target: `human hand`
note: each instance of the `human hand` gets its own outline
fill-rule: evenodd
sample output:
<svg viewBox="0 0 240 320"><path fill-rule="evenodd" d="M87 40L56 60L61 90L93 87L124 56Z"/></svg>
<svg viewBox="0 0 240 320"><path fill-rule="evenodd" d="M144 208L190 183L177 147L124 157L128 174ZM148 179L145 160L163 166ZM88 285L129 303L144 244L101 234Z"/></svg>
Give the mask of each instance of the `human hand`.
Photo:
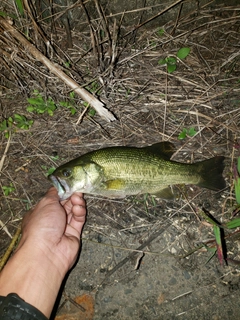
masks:
<svg viewBox="0 0 240 320"><path fill-rule="evenodd" d="M12 292L16 293L24 300L42 312L46 317L50 316L53 306L63 279L76 260L80 245L80 238L82 229L85 222L86 212L85 202L82 197L82 193L75 193L70 199L60 202L56 188L51 188L38 204L25 215L22 225L22 237L17 249L0 274L0 295L5 296Z"/></svg>
<svg viewBox="0 0 240 320"><path fill-rule="evenodd" d="M80 237L83 226L85 222L86 212L85 202L82 193L75 193L68 199L60 202L59 199L56 188L52 187L38 204L25 215L22 225L22 237L18 249L19 250L23 244L29 243L33 251L39 250L42 253L51 258L55 264L61 268L60 272L67 272L72 266L76 260L78 254L80 243Z"/></svg>

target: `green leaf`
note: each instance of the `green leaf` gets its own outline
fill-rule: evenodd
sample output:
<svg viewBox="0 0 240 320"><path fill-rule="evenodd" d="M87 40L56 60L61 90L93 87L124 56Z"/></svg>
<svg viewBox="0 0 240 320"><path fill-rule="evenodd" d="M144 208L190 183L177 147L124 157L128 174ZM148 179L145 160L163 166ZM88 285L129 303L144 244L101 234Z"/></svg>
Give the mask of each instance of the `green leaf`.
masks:
<svg viewBox="0 0 240 320"><path fill-rule="evenodd" d="M184 128L180 134L178 135L178 139L181 140L185 139L187 134L187 130Z"/></svg>
<svg viewBox="0 0 240 320"><path fill-rule="evenodd" d="M15 188L14 188L12 183L10 183L10 186L2 186L2 189L5 196L8 196L11 192L15 191Z"/></svg>
<svg viewBox="0 0 240 320"><path fill-rule="evenodd" d="M90 117L94 117L94 116L96 113L95 109L91 108L90 108L88 112L88 114Z"/></svg>
<svg viewBox="0 0 240 320"><path fill-rule="evenodd" d="M53 116L53 111L51 109L47 109L48 114L51 116Z"/></svg>
<svg viewBox="0 0 240 320"><path fill-rule="evenodd" d="M58 160L59 160L59 155L53 155L55 156L50 156L51 159L55 161Z"/></svg>
<svg viewBox="0 0 240 320"><path fill-rule="evenodd" d="M154 41L149 40L151 41L149 43L152 48L155 48L157 45L158 44Z"/></svg>
<svg viewBox="0 0 240 320"><path fill-rule="evenodd" d="M188 56L190 52L190 48L188 47L184 47L180 49L179 49L177 53L177 57L180 59L184 59Z"/></svg>
<svg viewBox="0 0 240 320"><path fill-rule="evenodd" d="M14 120L22 120L20 121L25 120L27 119L23 116L18 114L14 114Z"/></svg>
<svg viewBox="0 0 240 320"><path fill-rule="evenodd" d="M58 103L60 104L59 105L64 107L68 107L68 102L62 101Z"/></svg>
<svg viewBox="0 0 240 320"><path fill-rule="evenodd" d="M164 29L159 29L157 32L158 37L159 36L162 36L164 33L165 32Z"/></svg>
<svg viewBox="0 0 240 320"><path fill-rule="evenodd" d="M73 99L74 99L75 95L75 92L73 91L71 91L69 95L70 98Z"/></svg>
<svg viewBox="0 0 240 320"><path fill-rule="evenodd" d="M167 64L172 65L176 65L177 61L175 57L168 57L164 60L166 60Z"/></svg>
<svg viewBox="0 0 240 320"><path fill-rule="evenodd" d="M74 107L70 107L70 111L72 115L75 115L76 111L77 111Z"/></svg>
<svg viewBox="0 0 240 320"><path fill-rule="evenodd" d="M239 227L240 227L240 218L236 218L230 221L225 224L226 228L233 229Z"/></svg>
<svg viewBox="0 0 240 320"><path fill-rule="evenodd" d="M0 131L4 131L8 129L7 120L4 120L0 125Z"/></svg>
<svg viewBox="0 0 240 320"><path fill-rule="evenodd" d="M39 94L37 90L34 90L33 95L33 97L27 99L30 104L27 108L27 111L30 112L35 112L39 114L42 114L46 112L51 116L53 115L53 113L57 107L54 101L50 98L49 98L45 101L42 96L43 95Z"/></svg>
<svg viewBox="0 0 240 320"><path fill-rule="evenodd" d="M197 133L195 129L196 128L191 127L188 131L188 135L191 137L192 137Z"/></svg>
<svg viewBox="0 0 240 320"><path fill-rule="evenodd" d="M234 180L234 187L236 199L237 203L240 204L240 178L237 178L237 180Z"/></svg>
<svg viewBox="0 0 240 320"><path fill-rule="evenodd" d="M215 225L214 224L213 229L216 241L217 247L217 253L220 264L223 265L224 258L222 246L221 235L221 231L219 227Z"/></svg>
<svg viewBox="0 0 240 320"><path fill-rule="evenodd" d="M19 11L20 15L23 16L24 16L24 9L23 5L22 0L15 0L15 2Z"/></svg>
<svg viewBox="0 0 240 320"><path fill-rule="evenodd" d="M167 69L168 73L171 73L175 71L176 69L176 64L167 64Z"/></svg>
<svg viewBox="0 0 240 320"><path fill-rule="evenodd" d="M166 58L164 59L160 59L158 62L158 64L163 65L167 64Z"/></svg>
<svg viewBox="0 0 240 320"><path fill-rule="evenodd" d="M25 109L29 112L33 112L34 111L34 107L30 105Z"/></svg>
<svg viewBox="0 0 240 320"><path fill-rule="evenodd" d="M178 137L179 140L182 140L186 138L186 133L185 132L181 132Z"/></svg>
<svg viewBox="0 0 240 320"><path fill-rule="evenodd" d="M17 114L14 114L14 121L16 125L18 128L27 130L32 126L33 122L33 120L27 120L27 118L25 116Z"/></svg>
<svg viewBox="0 0 240 320"><path fill-rule="evenodd" d="M12 126L13 122L14 122L12 117L9 117L7 121L8 122L8 126Z"/></svg>
<svg viewBox="0 0 240 320"><path fill-rule="evenodd" d="M4 17L8 16L8 14L2 11L0 11L0 16Z"/></svg>
<svg viewBox="0 0 240 320"><path fill-rule="evenodd" d="M192 137L197 133L194 127L192 127L188 129L184 128L183 129L181 133L179 134L178 139L180 140L185 139L187 135L191 137Z"/></svg>
<svg viewBox="0 0 240 320"><path fill-rule="evenodd" d="M33 98L29 98L27 99L28 103L30 103L32 105L40 105L44 104L44 99L43 101L42 97L35 97Z"/></svg>
<svg viewBox="0 0 240 320"><path fill-rule="evenodd" d="M41 165L41 167L45 172L46 170L45 175L46 176L47 176L51 174L55 171L56 168L54 167L50 167L52 168L47 169L47 166L43 165Z"/></svg>
<svg viewBox="0 0 240 320"><path fill-rule="evenodd" d="M55 170L55 169L56 168L52 167L48 169L47 174L48 175L52 174Z"/></svg>
<svg viewBox="0 0 240 320"><path fill-rule="evenodd" d="M220 228L218 226L214 225L213 228L214 233L216 241L217 244L220 245L221 245L221 237Z"/></svg>

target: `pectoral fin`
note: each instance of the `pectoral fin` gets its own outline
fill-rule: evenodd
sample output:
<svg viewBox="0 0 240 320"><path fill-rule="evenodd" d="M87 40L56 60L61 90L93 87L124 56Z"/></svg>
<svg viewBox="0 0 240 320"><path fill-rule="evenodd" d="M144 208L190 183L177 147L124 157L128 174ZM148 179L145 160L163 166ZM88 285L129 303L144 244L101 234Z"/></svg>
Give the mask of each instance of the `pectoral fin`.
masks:
<svg viewBox="0 0 240 320"><path fill-rule="evenodd" d="M112 179L114 180L109 180L105 181L105 185L107 190L123 190L125 186L126 185L124 180L120 179Z"/></svg>

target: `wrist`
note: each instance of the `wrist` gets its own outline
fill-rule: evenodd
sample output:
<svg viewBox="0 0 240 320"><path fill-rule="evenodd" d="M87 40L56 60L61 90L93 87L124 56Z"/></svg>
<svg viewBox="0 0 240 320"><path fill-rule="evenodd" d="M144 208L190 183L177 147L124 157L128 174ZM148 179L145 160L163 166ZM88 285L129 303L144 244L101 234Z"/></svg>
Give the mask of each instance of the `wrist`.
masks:
<svg viewBox="0 0 240 320"><path fill-rule="evenodd" d="M31 261L33 264L37 265L38 270L42 271L45 275L49 269L57 274L60 278L64 278L69 269L69 264L67 259L58 251L57 246L49 241L46 241L46 244L44 244L44 240L34 239L28 239L22 243L20 242L15 254L21 251L21 255L29 257L27 261Z"/></svg>
<svg viewBox="0 0 240 320"><path fill-rule="evenodd" d="M57 266L57 261L54 261L54 257L48 252L43 252L38 248L36 251L34 244L28 244L26 240L19 248L8 262L0 275L0 295L5 296L12 292L14 292L20 296L24 300L38 309L48 317L49 317L63 279L67 270L61 270L61 266Z"/></svg>

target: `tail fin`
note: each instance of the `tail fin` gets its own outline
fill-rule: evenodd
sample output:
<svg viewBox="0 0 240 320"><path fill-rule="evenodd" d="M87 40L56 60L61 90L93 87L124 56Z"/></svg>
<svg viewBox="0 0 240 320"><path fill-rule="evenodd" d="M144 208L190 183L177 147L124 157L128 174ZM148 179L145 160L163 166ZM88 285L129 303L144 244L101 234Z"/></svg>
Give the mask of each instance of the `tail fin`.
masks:
<svg viewBox="0 0 240 320"><path fill-rule="evenodd" d="M198 186L206 188L217 191L224 189L226 185L225 181L222 175L224 168L224 156L216 156L216 157L206 160L197 163L199 173L201 177L200 183L199 181Z"/></svg>

